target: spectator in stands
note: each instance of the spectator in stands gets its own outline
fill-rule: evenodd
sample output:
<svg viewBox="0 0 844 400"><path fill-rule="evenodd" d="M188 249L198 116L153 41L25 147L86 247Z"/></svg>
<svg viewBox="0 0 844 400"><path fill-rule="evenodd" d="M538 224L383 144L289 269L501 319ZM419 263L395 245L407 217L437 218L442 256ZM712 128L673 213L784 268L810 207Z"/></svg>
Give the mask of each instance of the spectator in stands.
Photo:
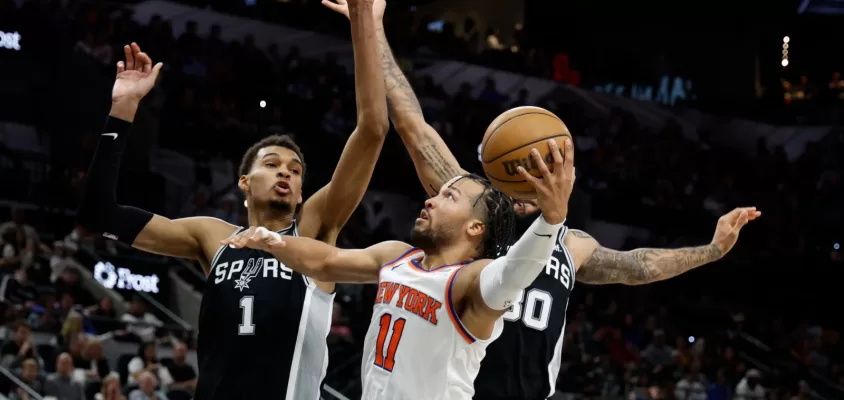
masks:
<svg viewBox="0 0 844 400"><path fill-rule="evenodd" d="M34 248L42 248L40 237L36 229L31 225L27 224L24 211L20 209L14 209L12 212L12 220L4 223L0 225L0 237L5 237L5 234L10 231L21 231L23 235L23 241L28 244L32 244Z"/></svg>
<svg viewBox="0 0 844 400"><path fill-rule="evenodd" d="M60 351L67 352L71 356L75 370L80 372L80 374L75 374L77 381L84 382L84 377L81 373L88 365L83 356L83 351L87 341L86 336L80 333L80 334L73 335L68 338L66 348L60 348Z"/></svg>
<svg viewBox="0 0 844 400"><path fill-rule="evenodd" d="M123 394L120 385L120 378L116 375L112 374L107 376L103 381L102 386L100 392L95 395L94 400L127 400Z"/></svg>
<svg viewBox="0 0 844 400"><path fill-rule="evenodd" d="M89 293L83 286L80 272L75 268L67 268L62 271L59 279L55 283L56 292L60 299L60 317L63 319L69 312L75 308L77 304L90 304L94 302ZM71 296L68 299L67 295Z"/></svg>
<svg viewBox="0 0 844 400"><path fill-rule="evenodd" d="M173 382L169 385L167 394L170 400L188 400L192 399L197 379L197 374L195 368L191 365L187 363L187 347L185 343L179 342L175 342L173 348L173 360L165 366L172 378Z"/></svg>
<svg viewBox="0 0 844 400"><path fill-rule="evenodd" d="M126 322L126 333L123 337L132 337L140 342L150 342L155 340L156 329L164 324L154 315L146 311L146 305L142 298L138 296L134 296L131 302L127 313L122 316L121 320Z"/></svg>
<svg viewBox="0 0 844 400"><path fill-rule="evenodd" d="M10 368L15 368L20 366L24 360L29 359L39 360L36 349L31 337L31 326L25 322L21 321L15 326L13 340L6 342L0 350L0 357L2 357L2 365L6 366Z"/></svg>
<svg viewBox="0 0 844 400"><path fill-rule="evenodd" d="M82 357L86 364L82 367L85 373L86 380L91 381L96 381L103 380L109 375L110 371L109 363L104 354L102 343L100 341L93 338L88 338L85 343L82 353Z"/></svg>
<svg viewBox="0 0 844 400"><path fill-rule="evenodd" d="M125 326L121 322L117 321L117 316L112 298L107 295L101 298L98 304L89 307L85 309L85 315L89 317L95 333L101 334L118 330L119 330Z"/></svg>
<svg viewBox="0 0 844 400"><path fill-rule="evenodd" d="M22 364L22 370L19 377L21 381L30 387L35 392L39 394L43 394L44 385L44 381L39 375L39 370L38 363L33 359L25 359ZM15 386L13 387L8 396L10 400L29 400L30 398L29 394L23 388Z"/></svg>
<svg viewBox="0 0 844 400"><path fill-rule="evenodd" d="M717 371L716 375L715 380L710 386L707 392L708 400L728 400L732 398L732 391L727 381L724 369L722 368Z"/></svg>
<svg viewBox="0 0 844 400"><path fill-rule="evenodd" d="M641 354L643 360L654 366L660 365L662 366L671 364L673 357L672 358L673 349L665 344L665 333L661 330L654 331L652 342Z"/></svg>
<svg viewBox="0 0 844 400"><path fill-rule="evenodd" d="M27 240L24 231L14 227L5 231L0 238L3 242L2 249L2 259L0 259L0 267L2 270L11 271L25 265L25 261L32 258L32 254L34 251L34 246L32 240Z"/></svg>
<svg viewBox="0 0 844 400"><path fill-rule="evenodd" d="M57 345L63 351L69 351L70 348L73 342L81 339L84 343L85 338L82 334L84 333L84 322L82 314L74 311L69 313L65 319L61 329L60 334L56 337ZM77 346L77 354L81 355L82 346Z"/></svg>
<svg viewBox="0 0 844 400"><path fill-rule="evenodd" d="M761 382L761 375L759 371L755 369L749 369L743 379L741 379L736 387L735 392L734 400L764 400L766 397L766 393L765 388L762 387Z"/></svg>
<svg viewBox="0 0 844 400"><path fill-rule="evenodd" d="M56 241L54 244L53 254L50 258L50 270L49 283L55 283L60 278L65 269L75 267L75 263L71 255L74 253L66 241Z"/></svg>
<svg viewBox="0 0 844 400"><path fill-rule="evenodd" d="M84 400L84 389L82 385L72 379L72 376L74 368L72 358L68 353L61 353L56 360L56 372L47 377L44 394L47 396L53 396L63 400Z"/></svg>
<svg viewBox="0 0 844 400"><path fill-rule="evenodd" d="M128 369L129 375L127 381L127 385L132 386L138 385L140 376L146 372L154 374L158 379L163 387L168 387L174 381L168 369L160 364L156 356L156 346L155 342L146 342L139 345L139 350L137 356L131 359L128 365Z"/></svg>
<svg viewBox="0 0 844 400"><path fill-rule="evenodd" d="M699 373L695 371L688 371L683 378L676 383L674 394L677 400L707 400L707 392L706 388L700 379Z"/></svg>
<svg viewBox="0 0 844 400"><path fill-rule="evenodd" d="M24 268L18 268L13 275L7 275L3 277L1 286L5 288L0 295L2 300L11 304L23 306L25 310L31 310L38 297L38 291L34 283L29 278L29 272Z"/></svg>
<svg viewBox="0 0 844 400"><path fill-rule="evenodd" d="M147 371L145 371L139 375L139 387L131 392L130 391L129 400L168 400L168 398L162 391L156 391L156 387L158 383L154 375Z"/></svg>

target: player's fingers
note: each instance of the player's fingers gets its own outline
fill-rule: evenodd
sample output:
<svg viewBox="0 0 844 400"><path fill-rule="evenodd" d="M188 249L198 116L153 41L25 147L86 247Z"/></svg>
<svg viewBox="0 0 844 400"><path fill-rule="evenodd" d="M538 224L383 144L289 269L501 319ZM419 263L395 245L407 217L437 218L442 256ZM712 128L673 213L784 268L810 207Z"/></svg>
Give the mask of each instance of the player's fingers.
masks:
<svg viewBox="0 0 844 400"><path fill-rule="evenodd" d="M564 162L566 167L573 178L574 172L574 147L571 138L567 138L565 142L563 151L564 155Z"/></svg>
<svg viewBox="0 0 844 400"><path fill-rule="evenodd" d="M343 4L337 4L340 3L339 1L335 3L335 2L328 0L322 0L322 4L328 8L336 12L343 14L344 12L344 8L345 8Z"/></svg>
<svg viewBox="0 0 844 400"><path fill-rule="evenodd" d="M148 73L152 71L152 60L146 53L142 52L138 54L137 58L137 62L139 62L141 66L139 66L144 73Z"/></svg>
<svg viewBox="0 0 844 400"><path fill-rule="evenodd" d="M552 178L551 173L541 156L539 151L535 148L531 150L531 156L533 160L540 172L543 178L544 179L549 182Z"/></svg>
<svg viewBox="0 0 844 400"><path fill-rule="evenodd" d="M157 79L158 76L163 66L163 62L159 62L152 67L151 76L154 78L152 79Z"/></svg>
<svg viewBox="0 0 844 400"><path fill-rule="evenodd" d="M134 56L132 52L131 48L128 44L124 46L125 68L127 70L133 70L134 68Z"/></svg>
<svg viewBox="0 0 844 400"><path fill-rule="evenodd" d="M737 232L739 230L748 223L748 212L744 210L740 213L734 228Z"/></svg>
<svg viewBox="0 0 844 400"><path fill-rule="evenodd" d="M564 172L563 168L564 166L564 158L560 149L559 146L554 139L548 139L548 145L553 161L553 173L561 176Z"/></svg>
<svg viewBox="0 0 844 400"><path fill-rule="evenodd" d="M125 65L124 61L118 61L117 64L117 72L118 74L125 71Z"/></svg>
<svg viewBox="0 0 844 400"><path fill-rule="evenodd" d="M517 171L522 177L524 179L530 184L538 191L543 187L541 180L535 177L526 171L522 166L518 166Z"/></svg>
<svg viewBox="0 0 844 400"><path fill-rule="evenodd" d="M139 56L142 52L139 46L136 42L132 42L130 45L134 58L135 63L134 64L134 69L140 71L142 71L143 67L143 63L139 60Z"/></svg>

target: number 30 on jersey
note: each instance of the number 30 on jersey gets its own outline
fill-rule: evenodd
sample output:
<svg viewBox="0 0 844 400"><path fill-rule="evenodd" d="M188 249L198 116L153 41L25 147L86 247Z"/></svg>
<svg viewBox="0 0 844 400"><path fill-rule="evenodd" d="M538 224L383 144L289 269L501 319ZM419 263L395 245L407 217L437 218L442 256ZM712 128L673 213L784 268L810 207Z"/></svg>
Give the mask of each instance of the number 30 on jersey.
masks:
<svg viewBox="0 0 844 400"><path fill-rule="evenodd" d="M520 291L518 298L511 306L509 310L503 315L503 320L514 322L520 319L524 325L535 330L543 331L547 328L553 299L550 293L540 289L532 288L526 294L524 290Z"/></svg>

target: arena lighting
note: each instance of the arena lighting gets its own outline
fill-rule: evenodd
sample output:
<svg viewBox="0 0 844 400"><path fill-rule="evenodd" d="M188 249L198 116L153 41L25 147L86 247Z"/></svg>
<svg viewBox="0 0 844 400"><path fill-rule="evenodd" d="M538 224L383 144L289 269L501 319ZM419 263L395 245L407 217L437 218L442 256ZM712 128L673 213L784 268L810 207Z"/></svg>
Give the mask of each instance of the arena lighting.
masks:
<svg viewBox="0 0 844 400"><path fill-rule="evenodd" d="M265 108L266 106L266 101L262 100L259 102L259 106L262 108Z"/></svg>
<svg viewBox="0 0 844 400"><path fill-rule="evenodd" d="M789 64L788 54L789 52L789 44L790 40L789 36L784 36L783 38L782 51L782 58L781 65L786 68Z"/></svg>

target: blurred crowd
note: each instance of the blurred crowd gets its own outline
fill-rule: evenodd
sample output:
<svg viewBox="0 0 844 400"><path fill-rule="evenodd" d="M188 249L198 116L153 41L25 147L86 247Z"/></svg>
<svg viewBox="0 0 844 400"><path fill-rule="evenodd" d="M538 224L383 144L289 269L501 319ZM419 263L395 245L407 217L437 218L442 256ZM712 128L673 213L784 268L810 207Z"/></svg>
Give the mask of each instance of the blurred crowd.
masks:
<svg viewBox="0 0 844 400"><path fill-rule="evenodd" d="M654 233L650 247L706 240L716 216L737 205L754 204L766 213L736 250L742 260L759 255L821 265L842 263L838 248L844 196L844 132L838 130L794 159L761 139L752 155L716 145L704 128L698 141L690 139L670 120L660 129L648 129L622 108L613 110L609 118L592 117L580 104L565 103L551 96L534 100L526 90L507 94L490 79L478 90L467 83L451 96L428 77L414 75L411 67L407 72L429 122L441 134L466 169L477 170L477 146L489 122L503 110L518 105L537 105L553 111L565 121L577 140L578 187L591 195L591 218L647 228ZM189 156L197 162L195 193L170 216L211 215L239 225L246 222L240 194L229 189L213 193L208 163L218 159L238 163L244 149L269 132L293 133L310 161L306 190L313 191L330 177L336 159L354 125L354 81L336 55L329 53L317 59L302 56L302 49L257 48L254 37L226 43L218 25L203 33L190 21L177 38L170 23L157 16L139 25L127 11L96 3L32 1L19 8L14 1L0 1L0 18L13 15L29 24L47 24L63 34L59 45L105 80L110 80L122 45L133 40L165 67L160 84L146 100L133 136L143 136L149 126L158 131L158 145ZM561 398L698 399L821 399L817 383L804 377L819 375L827 382L844 386L842 345L833 326L797 316L772 317L749 306L694 298L691 308L660 306L666 299L640 289L598 289L579 292L567 326L564 369L558 383ZM99 299L80 284L84 267L74 260L80 243L93 240L69 220L39 213L36 224L16 209L2 226L0 272L4 278L2 363L38 393L70 399L188 398L196 374L184 357L187 343L175 340L141 299L130 299L127 313L117 316L111 297ZM388 35L397 52L449 56L471 53L477 63L524 55L518 32L510 39L493 30L480 34L470 19L459 36L450 25L426 20L417 36L398 28L405 27L401 14L388 21ZM331 364L326 382L353 398L359 387L359 350L371 310L373 287L340 286L329 343ZM83 125L69 159L48 183L66 207L73 208L104 114L100 111L94 123ZM419 198L424 195L401 142L392 134L378 163L397 167L377 170L371 188ZM392 232L381 201L366 203L350 220L339 241L340 247L362 247L387 239L403 239L406 232ZM103 355L103 342L138 343L137 353L125 354L112 366ZM19 187L32 186L22 164L11 160L3 176ZM12 398L28 398L25 392L5 379L0 391ZM748 336L767 346L766 356L754 355ZM52 342L33 344L32 331L52 334ZM703 333L687 320L718 321ZM157 359L155 343L172 350L173 357ZM843 83L836 75L828 88L839 96ZM100 251L125 251L103 243L95 241ZM823 398L841 398L844 392L824 393ZM800 89L803 97L821 90Z"/></svg>

